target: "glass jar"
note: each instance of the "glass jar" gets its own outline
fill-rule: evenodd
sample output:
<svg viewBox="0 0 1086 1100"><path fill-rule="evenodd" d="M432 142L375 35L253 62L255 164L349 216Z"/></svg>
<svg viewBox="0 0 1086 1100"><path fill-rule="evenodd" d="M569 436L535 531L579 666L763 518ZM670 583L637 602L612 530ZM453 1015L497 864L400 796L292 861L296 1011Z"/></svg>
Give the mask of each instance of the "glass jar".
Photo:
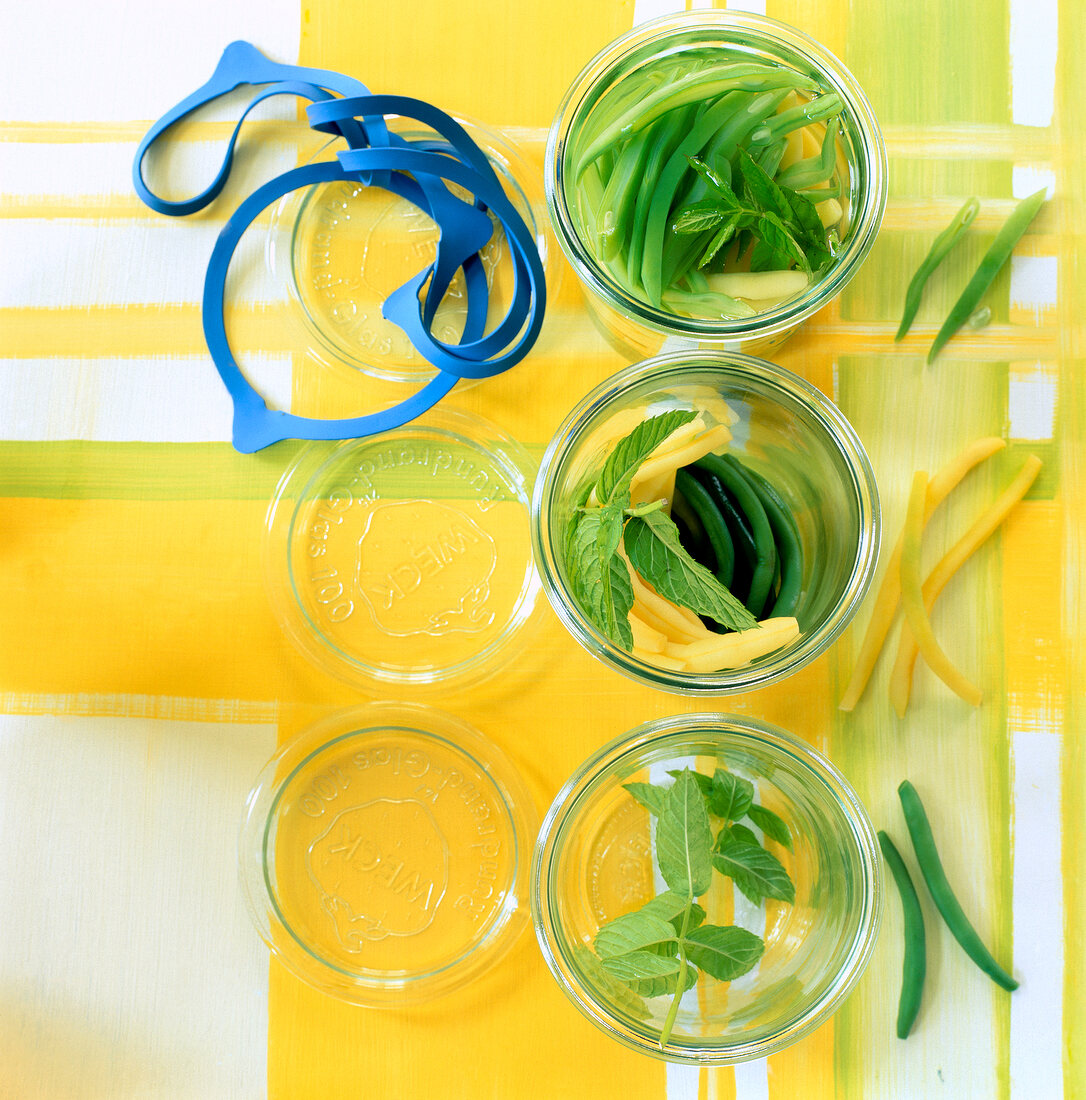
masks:
<svg viewBox="0 0 1086 1100"><path fill-rule="evenodd" d="M575 639L602 662L637 681L664 690L687 695L718 695L750 690L781 680L821 655L845 628L861 602L875 571L881 526L877 489L871 464L858 437L840 411L820 391L784 368L736 352L670 352L624 369L593 390L572 410L546 449L532 499L533 555L550 602ZM793 642L742 667L704 673L673 671L651 665L614 644L587 617L576 598L567 556L566 537L577 507L585 498L617 440L628 431L631 422L671 409L717 410L720 417L736 415L729 451L773 486L795 522L803 555L802 585L796 612L800 634Z"/></svg>
<svg viewBox="0 0 1086 1100"><path fill-rule="evenodd" d="M265 246L265 261L272 284L291 301L288 319L296 349L304 351L317 371L331 371L350 381L356 372L385 383L391 394L399 384L419 385L434 376L435 369L397 325L383 316L382 306L388 295L435 259L439 229L430 216L397 193L351 180L312 186L286 195L273 209ZM544 198L535 168L515 145L497 132L470 119L455 119L487 157L506 195L536 241L550 292L557 293L560 273L544 215ZM509 244L497 219L491 213L495 234L480 253L489 289L489 317L501 317L510 305L514 273ZM438 339L454 344L460 339L467 311L462 270L437 308L431 331ZM418 123L394 118L389 130L420 147L442 148L442 136ZM306 163L331 159L346 146L341 137L306 150ZM466 378L457 384L462 391L478 382ZM469 196L453 183L449 188L462 199Z"/></svg>
<svg viewBox="0 0 1086 1100"><path fill-rule="evenodd" d="M610 342L631 359L680 348L715 348L763 354L780 345L801 322L835 298L858 270L871 249L880 227L887 197L887 158L880 130L869 103L854 77L834 55L801 31L771 19L743 12L705 9L672 14L643 24L607 46L587 65L566 94L550 130L545 165L545 187L548 207L558 242L579 277L590 313ZM840 243L832 260L801 293L743 317L693 317L677 314L665 301L658 303L634 283L619 280L590 243L591 231L581 216L583 179L576 173L582 151L608 112L646 101L651 94L649 83L662 60L686 53L767 64L796 73L821 93L835 93L842 102L836 130L836 149L842 184Z"/></svg>
<svg viewBox="0 0 1086 1100"><path fill-rule="evenodd" d="M319 667L363 690L387 689L444 695L492 676L512 658L524 640L539 601L539 584L531 556L528 517L534 464L525 450L497 425L444 404L414 422L380 435L302 447L281 478L267 512L264 561L267 590L279 623L298 648Z"/></svg>
<svg viewBox="0 0 1086 1100"><path fill-rule="evenodd" d="M282 746L268 762L249 794L239 840L240 879L250 916L271 951L292 974L330 996L368 1007L398 1007L439 997L494 969L527 924L528 854L538 818L531 797L516 769L499 747L458 717L415 704L380 703L331 714Z"/></svg>
<svg viewBox="0 0 1086 1100"><path fill-rule="evenodd" d="M763 1057L799 1040L826 1020L854 987L869 960L876 939L881 907L881 865L875 833L866 811L845 779L825 757L789 734L752 718L712 713L698 713L649 721L597 751L562 787L544 818L533 859L530 890L536 935L553 977L579 1010L599 1028L629 1048L673 1062L722 1065ZM704 976L682 998L668 1042L660 1043L671 996L642 997L602 975L592 943L602 924L637 909L665 887L654 880L655 830L648 811L622 785L632 781L671 782L667 772L686 767L708 774L721 767L753 784L756 802L776 813L790 830L791 851L772 844L796 886L793 903L769 901L755 907L714 870L714 887L701 898L706 924L738 924L764 939L765 949L754 970L727 983Z"/></svg>

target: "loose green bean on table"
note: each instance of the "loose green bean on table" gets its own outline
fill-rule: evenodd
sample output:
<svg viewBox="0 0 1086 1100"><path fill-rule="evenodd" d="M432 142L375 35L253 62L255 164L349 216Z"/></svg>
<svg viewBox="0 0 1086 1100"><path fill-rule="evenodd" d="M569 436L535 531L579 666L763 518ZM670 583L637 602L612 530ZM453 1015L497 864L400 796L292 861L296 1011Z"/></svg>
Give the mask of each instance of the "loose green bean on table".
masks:
<svg viewBox="0 0 1086 1100"><path fill-rule="evenodd" d="M1018 982L995 960L966 916L947 879L924 807L913 785L907 781L900 783L898 791L909 833L920 869L932 899L951 933L978 967L1004 989L1012 991L1018 987Z"/></svg>
<svg viewBox="0 0 1086 1100"><path fill-rule="evenodd" d="M885 859L897 887L901 903L904 929L904 949L901 986L896 1027L897 1037L903 1039L908 1036L919 1012L926 975L926 936L923 914L915 887L899 852L888 835L880 830L877 835Z"/></svg>
<svg viewBox="0 0 1086 1100"><path fill-rule="evenodd" d="M907 333L919 308L926 282L974 220L979 209L979 200L972 196L963 204L947 227L935 239L928 253L916 271L907 290L902 319L894 340L899 342Z"/></svg>
<svg viewBox="0 0 1086 1100"><path fill-rule="evenodd" d="M931 363L950 338L966 323L979 307L980 300L1008 259L1019 241L1045 201L1046 189L1042 189L1021 201L1001 228L972 277L937 334L927 357L927 363Z"/></svg>

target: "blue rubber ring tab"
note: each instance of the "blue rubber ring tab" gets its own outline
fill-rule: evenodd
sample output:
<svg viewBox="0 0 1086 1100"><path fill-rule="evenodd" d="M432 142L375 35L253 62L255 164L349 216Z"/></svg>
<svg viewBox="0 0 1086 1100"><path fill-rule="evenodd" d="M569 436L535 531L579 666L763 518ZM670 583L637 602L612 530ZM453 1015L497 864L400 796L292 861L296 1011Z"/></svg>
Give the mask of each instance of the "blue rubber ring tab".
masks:
<svg viewBox="0 0 1086 1100"><path fill-rule="evenodd" d="M338 152L337 159L292 169L255 190L236 210L219 234L208 265L203 296L203 327L210 354L234 404L233 443L247 454L287 438L330 440L371 435L401 426L428 410L462 378L484 379L507 369L527 355L541 330L546 298L544 272L534 236L505 193L489 160L458 121L431 105L409 97L372 94L356 80L331 71L273 63L247 42L228 45L211 79L156 122L139 145L133 167L133 184L142 201L158 212L177 217L203 209L220 194L231 169L237 140L250 110L270 96L288 94L309 100L308 121L314 130L345 139L348 148ZM297 188L341 181L384 189L415 205L436 223L439 233L434 261L387 297L381 313L404 330L413 345L437 370L437 375L406 399L389 408L360 416L338 419L309 418L270 409L237 364L229 344L224 317L225 284L232 257L245 232L265 209ZM142 178L147 151L176 123L207 103L245 84L259 89L241 115L228 142L220 170L206 190L185 200L166 200L153 193ZM509 244L514 284L507 313L486 333L490 293L480 253L493 236L492 217L500 223ZM439 342L430 330L439 305L458 273L463 271L467 308L464 329L457 343ZM386 127L389 114L414 120L439 136L408 140ZM461 199L445 184L453 184L474 196L473 203Z"/></svg>

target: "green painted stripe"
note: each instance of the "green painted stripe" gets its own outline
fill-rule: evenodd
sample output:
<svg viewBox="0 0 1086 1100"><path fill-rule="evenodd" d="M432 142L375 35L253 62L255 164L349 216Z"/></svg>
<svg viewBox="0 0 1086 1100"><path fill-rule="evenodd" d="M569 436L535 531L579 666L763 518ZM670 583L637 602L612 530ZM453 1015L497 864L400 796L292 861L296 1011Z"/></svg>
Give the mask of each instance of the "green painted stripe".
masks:
<svg viewBox="0 0 1086 1100"><path fill-rule="evenodd" d="M331 443L306 444L286 440L253 455L239 454L227 443L94 442L84 441L16 442L0 440L0 497L82 500L94 499L164 501L199 500L270 500L282 473L306 445L329 451L336 445ZM435 479L405 474L386 487L389 492L425 488L428 495L434 495ZM544 445L524 445L531 458L538 463Z"/></svg>
<svg viewBox="0 0 1086 1100"><path fill-rule="evenodd" d="M830 755L856 787L877 825L900 842L909 867L915 867L896 793L897 784L906 777L915 783L932 817L949 874L962 880L973 866L982 867L984 925L996 929L995 944L1009 949L1012 917L1009 873L1009 758L1006 746L1000 552L998 535L981 548L934 610L939 640L985 691L985 705L975 710L955 699L918 661L910 707L903 721L895 716L886 693L898 632L892 632L863 699L852 714L837 712ZM1009 1003L1004 993L979 981L922 892L929 942L929 978L916 1030L904 1043L893 1036L901 973L901 926L892 896L886 898L880 944L867 975L837 1017L835 1062L839 1097L892 1095L895 1082L925 1080L955 1094L993 1084L1005 1096L1009 1077ZM884 548L892 544L902 524L913 470L937 470L970 439L1002 433L1006 422L1008 364L949 361L932 370L911 356L843 356L838 364L839 404L869 449L883 502ZM933 517L924 541L933 561L996 494L1020 456L1003 454L971 474ZM869 612L869 603L829 658L834 698L841 697ZM964 1013L971 1022L971 1047L950 1054L943 1043L950 1019ZM895 431L886 432L887 417L896 419Z"/></svg>

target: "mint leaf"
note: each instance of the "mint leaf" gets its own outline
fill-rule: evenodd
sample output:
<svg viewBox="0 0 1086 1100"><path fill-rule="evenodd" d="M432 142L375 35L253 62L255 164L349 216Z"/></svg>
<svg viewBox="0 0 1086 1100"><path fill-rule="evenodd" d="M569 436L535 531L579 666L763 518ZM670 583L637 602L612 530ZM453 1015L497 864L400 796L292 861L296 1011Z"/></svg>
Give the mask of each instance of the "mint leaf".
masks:
<svg viewBox="0 0 1086 1100"><path fill-rule="evenodd" d="M689 164L708 186L709 190L717 195L719 204L728 208L736 208L740 205L739 201L729 183L707 163L698 157L688 156L687 159Z"/></svg>
<svg viewBox="0 0 1086 1100"><path fill-rule="evenodd" d="M696 771L690 771L690 774L698 785L704 797L708 799L711 790L712 782L711 777ZM669 770L667 774L674 778L678 778L682 773L681 769Z"/></svg>
<svg viewBox="0 0 1086 1100"><path fill-rule="evenodd" d="M684 770L669 789L667 806L656 822L656 856L661 875L669 888L688 899L699 896L707 891L711 882L713 838L704 799L690 771Z"/></svg>
<svg viewBox="0 0 1086 1100"><path fill-rule="evenodd" d="M780 269L790 268L793 262L809 273L810 265L804 250L780 217L774 213L768 212L763 215L758 228L762 245L770 249L785 262L780 263Z"/></svg>
<svg viewBox="0 0 1086 1100"><path fill-rule="evenodd" d="M641 997L626 983L609 974L603 967L597 956L587 946L579 945L575 950L576 963L589 984L594 986L607 1000L636 1019L647 1019L650 1014Z"/></svg>
<svg viewBox="0 0 1086 1100"><path fill-rule="evenodd" d="M625 982L647 978L659 977L677 973L681 965L677 959L642 950L610 958L601 958L601 965L608 974Z"/></svg>
<svg viewBox="0 0 1086 1100"><path fill-rule="evenodd" d="M596 935L594 944L597 953L603 960L633 953L658 944L676 941L675 930L670 921L639 910L616 918L601 927Z"/></svg>
<svg viewBox="0 0 1086 1100"><path fill-rule="evenodd" d="M714 229L726 220L727 215L718 203L707 201L701 201L683 209L677 217L674 224L674 231L679 234L692 234Z"/></svg>
<svg viewBox="0 0 1086 1100"><path fill-rule="evenodd" d="M722 248L735 236L738 224L738 219L733 217L723 224L710 241L697 265L699 269L708 265Z"/></svg>
<svg viewBox="0 0 1086 1100"><path fill-rule="evenodd" d="M694 967L687 965L682 991L678 987L679 972L657 977L633 980L628 983L628 988L640 996L645 997L671 996L684 993L693 987L698 981L698 972Z"/></svg>
<svg viewBox="0 0 1086 1100"><path fill-rule="evenodd" d="M747 812L749 819L768 836L791 851L792 845L790 831L787 824L774 812L763 806L755 804L751 806Z"/></svg>
<svg viewBox="0 0 1086 1100"><path fill-rule="evenodd" d="M679 427L695 419L696 413L690 410L674 410L648 418L616 444L604 465L596 486L597 497L601 504L605 504L628 489L631 480L639 467L660 444Z"/></svg>
<svg viewBox="0 0 1086 1100"><path fill-rule="evenodd" d="M651 915L667 921L671 921L682 914L689 903L689 898L669 890L657 895L645 904L638 912Z"/></svg>
<svg viewBox="0 0 1086 1100"><path fill-rule="evenodd" d="M739 631L755 627L757 620L713 575L709 570L692 559L682 546L675 523L661 511L628 520L624 531L623 542L631 563L640 575L661 595L701 615L706 615L728 629Z"/></svg>
<svg viewBox="0 0 1086 1100"><path fill-rule="evenodd" d="M738 165L748 197L762 212L772 214L784 221L791 221L793 217L792 209L787 195L745 149L739 149Z"/></svg>
<svg viewBox="0 0 1086 1100"><path fill-rule="evenodd" d="M703 925L686 936L686 950L688 958L698 967L719 980L730 981L750 971L758 962L764 952L764 943L759 937L744 929L736 926L725 926Z"/></svg>
<svg viewBox="0 0 1086 1100"><path fill-rule="evenodd" d="M654 897L636 912L653 916L670 922L677 932L681 932L685 912L689 905L690 915L686 918L688 931L700 925L706 918L706 912L699 904L690 902L689 898L669 890Z"/></svg>
<svg viewBox="0 0 1086 1100"><path fill-rule="evenodd" d="M659 816L664 810L667 803L668 789L646 783L635 782L622 785L635 799L655 816Z"/></svg>
<svg viewBox="0 0 1086 1100"><path fill-rule="evenodd" d="M757 836L750 828L734 822L728 825L723 826L718 834L715 848L720 850L729 840L740 841L757 846L761 846Z"/></svg>
<svg viewBox="0 0 1086 1100"><path fill-rule="evenodd" d="M700 905L695 902L691 907L689 916L686 921L686 926L687 934L694 929L703 924L707 916L706 910ZM682 933L683 916L680 914L672 919L671 923L675 927L677 932Z"/></svg>
<svg viewBox="0 0 1086 1100"><path fill-rule="evenodd" d="M820 251L829 256L826 246L826 231L817 212L815 205L805 196L793 190L785 189L792 212L792 221L797 231L796 236L808 248ZM812 257L812 266L816 266Z"/></svg>
<svg viewBox="0 0 1086 1100"><path fill-rule="evenodd" d="M793 903L795 894L794 886L786 870L777 858L760 846L728 838L720 845L718 837L718 847L712 857L713 866L723 874L731 878L744 895L757 905L767 897Z"/></svg>
<svg viewBox="0 0 1086 1100"><path fill-rule="evenodd" d="M750 782L729 772L725 769L717 769L712 777L709 795L709 809L712 814L730 821L737 821L747 814L753 802L754 788Z"/></svg>
<svg viewBox="0 0 1086 1100"><path fill-rule="evenodd" d="M626 564L616 552L605 558L601 556L601 544L609 545L608 533L600 534L604 524L603 509L591 509L579 514L568 545L569 571L574 592L586 615L603 634L628 650L633 647L633 635L627 618L634 602L633 590Z"/></svg>

